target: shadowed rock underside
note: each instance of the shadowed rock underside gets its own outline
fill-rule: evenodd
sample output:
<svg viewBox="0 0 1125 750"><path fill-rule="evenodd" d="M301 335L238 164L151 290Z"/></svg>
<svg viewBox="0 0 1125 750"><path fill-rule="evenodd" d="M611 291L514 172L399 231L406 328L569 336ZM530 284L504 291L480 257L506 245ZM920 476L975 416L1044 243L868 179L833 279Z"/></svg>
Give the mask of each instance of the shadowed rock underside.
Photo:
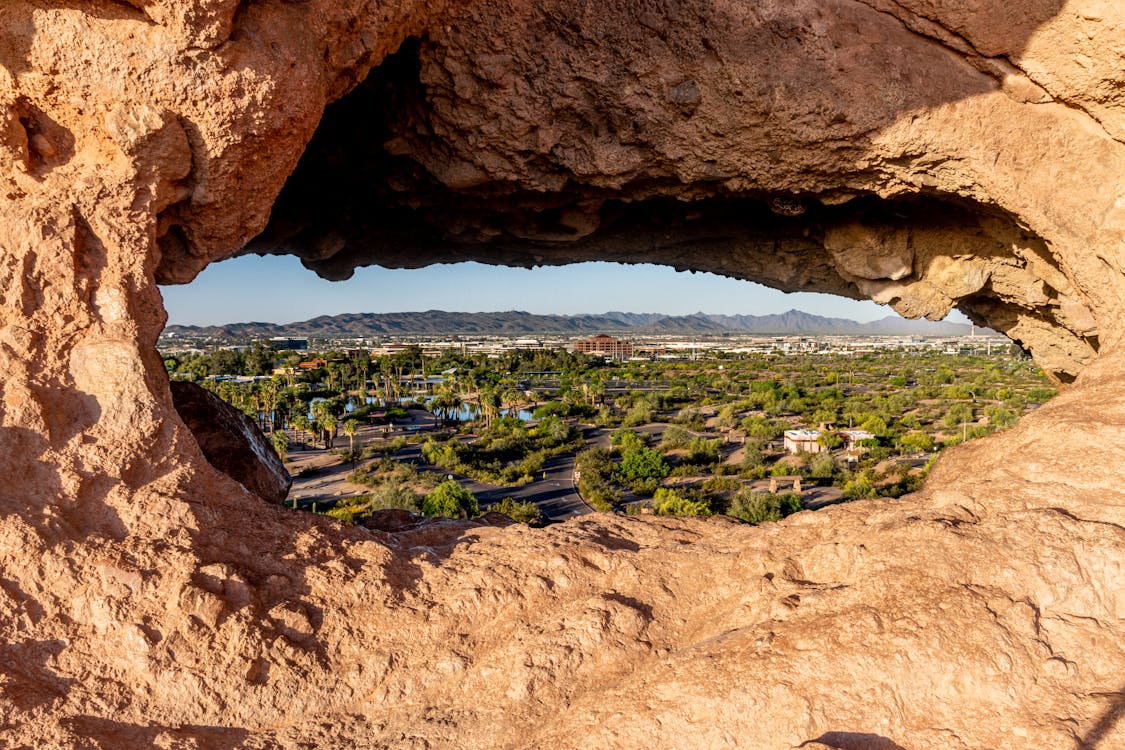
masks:
<svg viewBox="0 0 1125 750"><path fill-rule="evenodd" d="M1125 406L1122 378L1125 12L1108 0L841 0L644 2L367 0L10 0L0 6L0 471L0 747L804 747L867 748L1114 747L1125 743L1125 496L1121 493ZM357 265L414 266L465 259L526 266L590 259L654 262L886 303L907 316L940 317L954 307L1018 340L1066 390L1011 431L947 452L923 492L900 500L857 502L753 528L727 522L591 516L541 530L464 522L425 523L390 531L351 527L268 505L210 466L175 411L155 342L166 319L156 283L186 283L208 264L243 251L293 253L326 278L346 278Z"/></svg>

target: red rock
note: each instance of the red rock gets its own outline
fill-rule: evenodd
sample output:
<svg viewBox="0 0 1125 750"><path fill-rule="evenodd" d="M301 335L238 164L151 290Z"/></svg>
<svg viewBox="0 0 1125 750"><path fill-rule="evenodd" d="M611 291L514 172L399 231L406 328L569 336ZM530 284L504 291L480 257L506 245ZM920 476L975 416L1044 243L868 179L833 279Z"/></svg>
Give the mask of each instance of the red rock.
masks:
<svg viewBox="0 0 1125 750"><path fill-rule="evenodd" d="M248 416L197 384L185 381L172 381L170 385L174 407L197 441L208 462L213 466L265 501L280 504L286 499L292 482L292 478L267 438Z"/></svg>
<svg viewBox="0 0 1125 750"><path fill-rule="evenodd" d="M399 0L39 2L0 2L0 519L0 744L15 747L763 747L1125 747L1120 697L1125 666L1125 470L1125 267L1125 121L1120 53L1125 7L1100 0L954 0L614 3ZM663 263L761 281L774 287L877 299L908 315L940 315L954 306L1019 341L1068 389L1009 432L947 452L922 493L898 500L851 503L761 526L598 515L540 529L438 521L389 535L260 504L208 461L175 412L155 343L165 319L156 282L181 283L252 242L252 249L295 253L324 276L342 278L364 263L404 266L468 258L525 265L592 259Z"/></svg>

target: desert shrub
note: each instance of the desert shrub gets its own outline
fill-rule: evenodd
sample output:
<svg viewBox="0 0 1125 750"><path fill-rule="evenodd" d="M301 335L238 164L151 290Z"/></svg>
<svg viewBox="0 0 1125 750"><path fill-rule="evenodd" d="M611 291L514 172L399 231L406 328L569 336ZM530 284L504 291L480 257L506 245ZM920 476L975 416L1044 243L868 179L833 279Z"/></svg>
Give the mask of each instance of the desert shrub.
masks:
<svg viewBox="0 0 1125 750"><path fill-rule="evenodd" d="M700 437L693 437L687 444L687 453L684 460L695 465L707 465L715 463L719 460L722 439L708 439Z"/></svg>
<svg viewBox="0 0 1125 750"><path fill-rule="evenodd" d="M397 452L403 448L408 444L407 438L403 436L399 436L389 440L379 440L373 441L364 446L363 451L364 457L372 457L378 455L389 455Z"/></svg>
<svg viewBox="0 0 1125 750"><path fill-rule="evenodd" d="M665 488L658 488L654 496L653 503L653 510L657 515L674 516L708 516L712 514L711 506L704 500L697 497L693 498L683 491Z"/></svg>
<svg viewBox="0 0 1125 750"><path fill-rule="evenodd" d="M402 509L417 513L421 511L417 494L408 487L398 482L392 482L377 488L371 495L371 510L396 509Z"/></svg>
<svg viewBox="0 0 1125 750"><path fill-rule="evenodd" d="M842 488L843 496L845 500L854 500L875 497L876 495L873 478L870 472L864 472L849 480L845 481Z"/></svg>
<svg viewBox="0 0 1125 750"><path fill-rule="evenodd" d="M628 411L623 419L622 424L629 427L643 425L652 421L652 408L648 402L636 402Z"/></svg>
<svg viewBox="0 0 1125 750"><path fill-rule="evenodd" d="M677 449L686 446L690 441L692 437L689 431L683 427L678 425L671 425L665 429L662 436L661 447L667 450Z"/></svg>
<svg viewBox="0 0 1125 750"><path fill-rule="evenodd" d="M354 524L358 523L371 514L371 495L361 495L339 502L325 513L330 516L345 523Z"/></svg>
<svg viewBox="0 0 1125 750"><path fill-rule="evenodd" d="M689 429L698 430L704 429L705 425L705 420L698 410L692 407L684 407L672 420L676 425L681 425Z"/></svg>
<svg viewBox="0 0 1125 750"><path fill-rule="evenodd" d="M743 456L741 462L741 468L745 470L760 466L764 463L764 457L760 448L756 444L747 443L743 450Z"/></svg>
<svg viewBox="0 0 1125 750"><path fill-rule="evenodd" d="M647 442L644 436L632 430L626 429L616 431L612 434L610 440L613 447L623 454L628 451L640 449L647 446Z"/></svg>
<svg viewBox="0 0 1125 750"><path fill-rule="evenodd" d="M571 427L565 422L557 416L549 415L540 421L536 428L536 437L545 445L551 447L557 446L567 442L571 436Z"/></svg>
<svg viewBox="0 0 1125 750"><path fill-rule="evenodd" d="M818 479L831 479L837 471L836 461L829 452L825 451L817 454L812 459L809 468L809 476Z"/></svg>
<svg viewBox="0 0 1125 750"><path fill-rule="evenodd" d="M922 432L909 432L899 437L898 440L900 447L904 452L920 452L933 450L934 446L933 438L929 434Z"/></svg>
<svg viewBox="0 0 1125 750"><path fill-rule="evenodd" d="M740 428L745 431L748 437L755 438L762 440L770 440L779 437L782 433L783 429L764 416L759 414L755 414L744 418L740 424Z"/></svg>
<svg viewBox="0 0 1125 750"><path fill-rule="evenodd" d="M599 511L606 512L612 511L621 500L621 494L617 489L600 477L589 478L584 474L581 478L579 484L579 490L584 500Z"/></svg>
<svg viewBox="0 0 1125 750"><path fill-rule="evenodd" d="M543 519L542 513L534 503L525 501L521 502L509 497L505 497L499 502L493 505L489 510L501 513L508 516L518 522L529 524L541 523Z"/></svg>
<svg viewBox="0 0 1125 750"><path fill-rule="evenodd" d="M752 480L762 479L770 475L770 467L764 464L744 469L740 472L740 476L745 479Z"/></svg>
<svg viewBox="0 0 1125 750"><path fill-rule="evenodd" d="M793 493L777 494L755 492L748 489L742 489L729 499L727 510L727 514L752 524L757 524L768 521L776 521L803 509L803 505L799 497Z"/></svg>
<svg viewBox="0 0 1125 750"><path fill-rule="evenodd" d="M738 479L729 476L715 475L703 481L700 488L704 493L711 495L720 494L737 491L741 485Z"/></svg>
<svg viewBox="0 0 1125 750"><path fill-rule="evenodd" d="M657 478L640 478L632 481L629 487L633 494L639 497L651 497L659 490L660 482Z"/></svg>
<svg viewBox="0 0 1125 750"><path fill-rule="evenodd" d="M454 518L471 518L479 515L479 507L476 497L456 481L450 480L442 483L432 492L425 497L422 502L422 510L424 515L432 517L438 516Z"/></svg>

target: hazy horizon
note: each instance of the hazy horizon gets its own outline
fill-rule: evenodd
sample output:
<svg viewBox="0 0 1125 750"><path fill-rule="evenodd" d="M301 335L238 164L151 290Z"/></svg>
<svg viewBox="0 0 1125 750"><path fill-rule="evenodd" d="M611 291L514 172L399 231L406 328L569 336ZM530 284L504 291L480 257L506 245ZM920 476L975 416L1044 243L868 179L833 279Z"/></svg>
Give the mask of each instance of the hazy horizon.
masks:
<svg viewBox="0 0 1125 750"><path fill-rule="evenodd" d="M678 272L666 266L595 262L530 269L490 266L473 262L434 265L418 269L360 268L349 281L332 282L321 279L291 256L256 256L250 255L210 265L191 284L161 287L169 325L206 326L253 322L285 324L327 315L370 313L405 313L435 310L478 313L519 311L542 315L578 315L610 312L653 313L675 316L696 314L751 315L781 314L792 309L816 315L867 322L898 314L888 307L821 293L784 293L756 283L702 272ZM946 319L952 322L968 322L956 311Z"/></svg>

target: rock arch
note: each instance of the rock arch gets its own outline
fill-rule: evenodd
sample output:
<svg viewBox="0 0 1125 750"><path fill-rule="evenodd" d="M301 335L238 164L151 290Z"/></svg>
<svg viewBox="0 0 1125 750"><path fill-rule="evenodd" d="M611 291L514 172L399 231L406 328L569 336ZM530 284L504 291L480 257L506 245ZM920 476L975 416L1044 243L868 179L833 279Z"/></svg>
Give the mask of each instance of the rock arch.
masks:
<svg viewBox="0 0 1125 750"><path fill-rule="evenodd" d="M1119 370L1125 158L1119 60L1125 14L1100 0L1029 0L1007 3L859 0L474 3L346 0L12 0L0 8L0 391L0 718L13 746L298 746L304 743L464 746L832 746L989 747L1020 737L1026 746L1089 746L1120 734L1125 524L1118 466L1125 413ZM953 306L1019 340L1068 389L1012 432L950 453L923 492L906 501L853 504L762 528L598 516L542 531L457 524L395 535L341 528L262 505L209 467L174 412L154 342L165 321L156 282L181 282L240 249L297 253L319 274L340 278L360 264L416 265L465 257L501 263L554 263L589 258L660 261L804 289L879 299L910 315L936 315Z"/></svg>

